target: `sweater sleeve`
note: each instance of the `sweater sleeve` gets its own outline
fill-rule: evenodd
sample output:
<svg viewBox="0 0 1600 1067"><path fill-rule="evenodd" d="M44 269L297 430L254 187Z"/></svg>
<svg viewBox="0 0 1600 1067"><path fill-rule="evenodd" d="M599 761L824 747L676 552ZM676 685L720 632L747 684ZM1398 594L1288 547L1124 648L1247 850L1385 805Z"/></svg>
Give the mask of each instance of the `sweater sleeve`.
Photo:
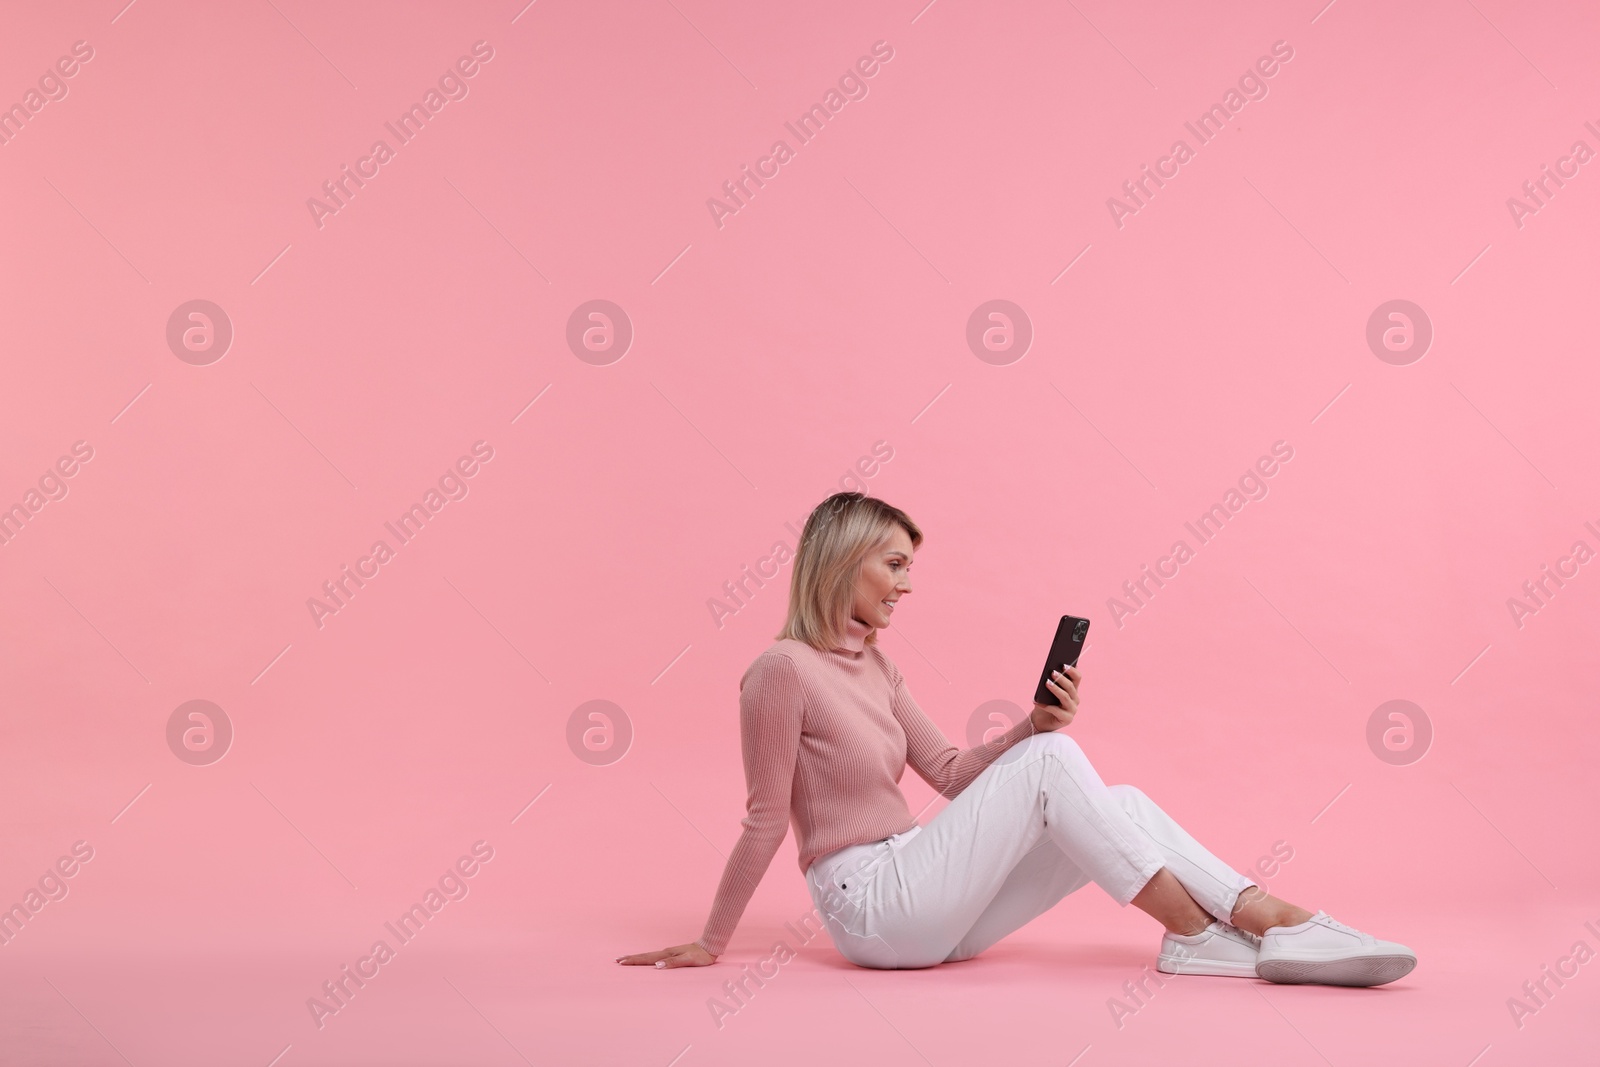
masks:
<svg viewBox="0 0 1600 1067"><path fill-rule="evenodd" d="M790 818L790 803L803 719L804 700L797 665L784 654L760 655L741 682L740 701L741 744L747 789L747 814L741 821L743 830L726 863L706 926L698 943L714 956L722 954L754 891L786 835Z"/></svg>
<svg viewBox="0 0 1600 1067"><path fill-rule="evenodd" d="M911 695L903 676L885 657L893 687L892 708L906 735L907 762L921 778L947 799L956 797L986 768L1007 749L1036 732L1029 713L1003 734L975 748L960 749L951 743L943 732L922 710Z"/></svg>

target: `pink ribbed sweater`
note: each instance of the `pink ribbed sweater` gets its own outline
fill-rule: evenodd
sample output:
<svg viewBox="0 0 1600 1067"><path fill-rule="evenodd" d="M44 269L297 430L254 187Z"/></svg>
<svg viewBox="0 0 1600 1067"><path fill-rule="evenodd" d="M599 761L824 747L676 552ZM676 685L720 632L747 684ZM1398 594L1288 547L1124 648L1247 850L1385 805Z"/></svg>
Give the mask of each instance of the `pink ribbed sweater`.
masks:
<svg viewBox="0 0 1600 1067"><path fill-rule="evenodd" d="M755 659L740 681L741 743L748 795L743 831L727 861L700 944L713 955L721 954L793 820L800 870L805 873L814 859L844 846L881 840L917 825L898 785L907 764L942 795L953 799L1005 750L1035 732L1029 715L989 745L963 750L956 748L913 700L897 667L875 646L864 643L872 628L851 617L842 648L824 652L793 638L777 642Z"/></svg>

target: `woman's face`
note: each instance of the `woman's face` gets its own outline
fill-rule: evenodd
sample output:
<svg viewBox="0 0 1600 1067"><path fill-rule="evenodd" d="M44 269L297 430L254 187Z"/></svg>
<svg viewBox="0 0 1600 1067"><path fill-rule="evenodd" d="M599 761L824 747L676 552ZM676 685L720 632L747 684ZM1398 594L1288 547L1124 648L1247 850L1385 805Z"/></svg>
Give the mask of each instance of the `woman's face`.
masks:
<svg viewBox="0 0 1600 1067"><path fill-rule="evenodd" d="M855 585L855 596L852 613L857 620L875 628L888 628L895 601L912 590L909 575L914 550L909 535L903 527L896 526L888 540L873 550L863 559Z"/></svg>

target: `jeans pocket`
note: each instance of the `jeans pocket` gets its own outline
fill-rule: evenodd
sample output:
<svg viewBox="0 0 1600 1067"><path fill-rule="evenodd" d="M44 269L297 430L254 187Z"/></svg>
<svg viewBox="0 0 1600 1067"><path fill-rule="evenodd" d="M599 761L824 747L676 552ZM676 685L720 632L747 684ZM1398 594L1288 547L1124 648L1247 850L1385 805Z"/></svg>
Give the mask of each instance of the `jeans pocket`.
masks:
<svg viewBox="0 0 1600 1067"><path fill-rule="evenodd" d="M814 868L808 875L814 904L822 914L831 940L841 956L855 965L875 969L893 969L899 966L899 955L888 940L878 932L878 914L871 889L873 877L888 870L888 864L881 864L874 870L859 870L855 873L830 877Z"/></svg>
<svg viewBox="0 0 1600 1067"><path fill-rule="evenodd" d="M830 928L854 935L860 935L867 906L873 895L873 882L886 867L892 851L886 842L875 842L867 846L857 846L832 854L824 860L813 864L807 875L815 905L829 921Z"/></svg>

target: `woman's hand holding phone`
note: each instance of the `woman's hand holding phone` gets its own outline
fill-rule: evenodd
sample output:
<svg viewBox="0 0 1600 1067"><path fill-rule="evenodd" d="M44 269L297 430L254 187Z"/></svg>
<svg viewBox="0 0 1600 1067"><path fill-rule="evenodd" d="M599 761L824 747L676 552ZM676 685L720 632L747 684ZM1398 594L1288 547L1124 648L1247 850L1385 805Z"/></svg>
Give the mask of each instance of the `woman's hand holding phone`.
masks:
<svg viewBox="0 0 1600 1067"><path fill-rule="evenodd" d="M1065 726L1071 722L1079 705L1078 683L1082 680L1079 667L1071 666L1064 672L1057 668L1046 681L1045 685L1055 696L1061 706L1035 703L1030 714L1036 732L1050 732Z"/></svg>

